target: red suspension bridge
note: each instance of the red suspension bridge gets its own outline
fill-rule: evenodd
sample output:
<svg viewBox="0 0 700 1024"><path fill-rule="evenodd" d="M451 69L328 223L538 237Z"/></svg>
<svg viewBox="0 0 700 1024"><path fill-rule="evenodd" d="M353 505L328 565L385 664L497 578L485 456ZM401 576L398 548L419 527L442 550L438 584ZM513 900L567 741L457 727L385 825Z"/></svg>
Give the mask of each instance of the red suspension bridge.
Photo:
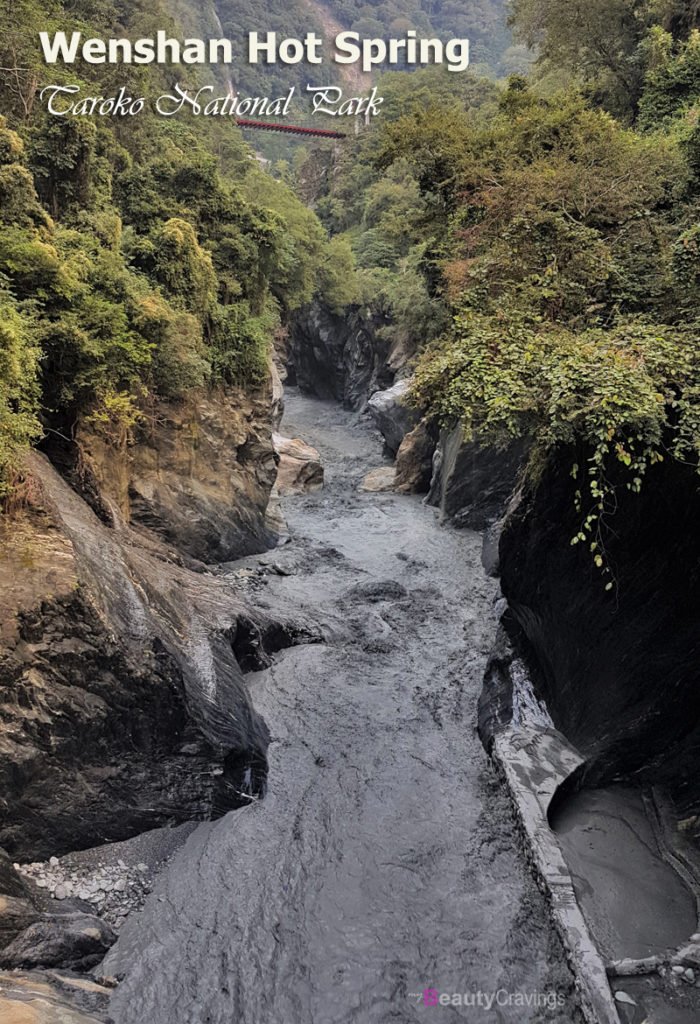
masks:
<svg viewBox="0 0 700 1024"><path fill-rule="evenodd" d="M237 118L236 120L239 127L243 129L252 129L285 133L302 136L335 139L345 139L347 134L329 129L315 128L283 123L278 123Z"/></svg>

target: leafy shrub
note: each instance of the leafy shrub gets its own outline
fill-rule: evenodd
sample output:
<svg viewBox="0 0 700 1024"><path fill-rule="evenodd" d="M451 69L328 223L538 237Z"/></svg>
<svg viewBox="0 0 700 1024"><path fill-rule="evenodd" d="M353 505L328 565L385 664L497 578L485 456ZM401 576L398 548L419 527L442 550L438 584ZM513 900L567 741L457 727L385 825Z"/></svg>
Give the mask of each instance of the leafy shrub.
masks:
<svg viewBox="0 0 700 1024"><path fill-rule="evenodd" d="M39 350L31 340L32 323L27 317L21 314L8 292L0 289L0 500L9 494L14 476L19 468L21 457L26 446L40 437L42 433L38 418L39 398L38 370Z"/></svg>
<svg viewBox="0 0 700 1024"><path fill-rule="evenodd" d="M268 365L270 340L279 320L277 310L271 304L259 315L253 315L245 301L229 306L217 306L212 317L211 358L214 381L245 387L259 387L268 377L269 372Z"/></svg>
<svg viewBox="0 0 700 1024"><path fill-rule="evenodd" d="M445 426L461 421L467 436L485 444L504 445L516 438L527 437L531 443L530 470L534 473L557 447L578 446L589 452L586 466L572 466L572 475L579 481L576 499L582 518L581 531L572 541L589 543L599 568L609 574L603 558L604 521L617 508L610 465L622 466L626 487L638 492L648 467L670 456L699 467L700 461L700 355L696 341L697 332L688 328L651 324L641 319L624 319L608 330L596 328L579 332L512 314L497 319L471 312L456 316L453 332L424 350L417 364L412 399Z"/></svg>

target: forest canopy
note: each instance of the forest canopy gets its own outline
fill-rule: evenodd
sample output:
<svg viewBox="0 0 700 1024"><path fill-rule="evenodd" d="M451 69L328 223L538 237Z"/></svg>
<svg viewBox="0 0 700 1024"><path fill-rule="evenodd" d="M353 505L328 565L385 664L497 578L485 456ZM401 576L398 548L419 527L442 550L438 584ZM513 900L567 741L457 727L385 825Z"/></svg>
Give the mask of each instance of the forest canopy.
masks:
<svg viewBox="0 0 700 1024"><path fill-rule="evenodd" d="M447 428L460 421L468 437L499 446L527 437L533 473L555 448L580 451L571 466L582 527L574 542L588 544L604 575L609 571L600 552L602 525L616 506L616 486L639 490L650 465L669 457L697 467L700 460L700 115L700 14L686 5L622 0L615 4L515 1L512 15L516 32L539 48L540 58L529 79L514 75L502 85L471 75L454 84L436 68L410 76L388 75L381 81L387 112L380 130L360 140L316 208L326 226L352 244L365 301L385 321L384 334L414 354L413 400L430 419Z"/></svg>
<svg viewBox="0 0 700 1024"><path fill-rule="evenodd" d="M285 186L264 172L234 126L161 118L147 112L125 120L50 117L36 96L45 76L36 42L39 29L88 30L93 36L121 32L137 37L158 26L176 30L177 24L160 3L59 0L19 0L11 7L0 43L3 89L0 93L0 304L3 313L0 353L0 495L9 489L25 446L50 430L70 437L81 418L101 425L110 438L127 439L147 396L177 399L193 389L216 386L254 388L267 381L270 339L289 311L309 301L328 276L320 273L332 253L339 270L328 297L334 304L353 297L349 253L333 245L315 215ZM170 67L81 66L79 84L108 93L125 84L137 94L145 88L164 89L175 80ZM53 81L76 81L76 69L52 68Z"/></svg>

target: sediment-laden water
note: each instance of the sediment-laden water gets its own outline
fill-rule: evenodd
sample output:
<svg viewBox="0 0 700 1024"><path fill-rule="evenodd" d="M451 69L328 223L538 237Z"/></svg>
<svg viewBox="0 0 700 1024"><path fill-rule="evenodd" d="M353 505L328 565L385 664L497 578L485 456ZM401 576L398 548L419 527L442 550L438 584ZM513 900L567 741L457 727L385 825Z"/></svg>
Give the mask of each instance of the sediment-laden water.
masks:
<svg viewBox="0 0 700 1024"><path fill-rule="evenodd" d="M420 1021L573 1022L578 1019L562 949L550 928L544 904L519 851L509 806L474 732L475 707L486 655L493 636L495 584L482 574L479 536L438 526L434 512L414 497L357 492L365 471L382 463L380 440L368 426L337 406L288 395L284 433L302 437L320 450L326 469L325 491L284 501L294 540L285 548L245 563L276 562L284 575L271 575L253 593L273 610L292 608L321 625L327 642L281 651L270 669L247 676L253 702L271 729L268 787L265 799L196 829L170 863L142 912L128 921L104 971L125 976L111 1003L116 1024L382 1024ZM477 1005L430 1006L417 995L428 988Z"/></svg>

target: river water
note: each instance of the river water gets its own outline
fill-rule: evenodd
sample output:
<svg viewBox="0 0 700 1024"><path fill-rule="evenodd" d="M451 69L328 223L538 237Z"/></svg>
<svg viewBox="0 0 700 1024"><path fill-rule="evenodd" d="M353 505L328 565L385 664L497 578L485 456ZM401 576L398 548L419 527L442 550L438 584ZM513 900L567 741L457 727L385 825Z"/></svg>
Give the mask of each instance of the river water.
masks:
<svg viewBox="0 0 700 1024"><path fill-rule="evenodd" d="M197 828L171 861L141 914L130 917L106 963L105 972L124 976L110 1007L117 1024L403 1024L433 1020L571 1024L578 1019L562 948L550 928L544 904L519 851L509 806L475 734L475 709L485 660L493 637L495 584L481 572L479 535L438 526L434 512L414 497L358 492L365 471L382 464L381 441L365 422L336 406L289 394L282 432L303 438L320 449L326 470L325 491L285 500L284 508L294 538L287 547L244 563L277 563L287 575L270 575L254 594L269 610L294 611L321 626L326 642L282 651L269 669L246 676L252 699L272 732L266 799ZM426 988L474 1005L430 1006L437 996L418 997Z"/></svg>

